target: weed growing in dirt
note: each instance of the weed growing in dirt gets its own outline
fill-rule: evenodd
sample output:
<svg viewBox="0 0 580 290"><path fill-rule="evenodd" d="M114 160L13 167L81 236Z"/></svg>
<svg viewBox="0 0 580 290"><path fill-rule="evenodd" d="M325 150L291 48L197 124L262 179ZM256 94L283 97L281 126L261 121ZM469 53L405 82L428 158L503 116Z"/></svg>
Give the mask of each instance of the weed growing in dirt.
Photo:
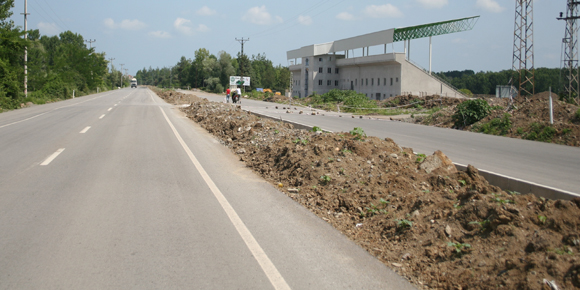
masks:
<svg viewBox="0 0 580 290"><path fill-rule="evenodd" d="M464 187L466 185L466 181L464 180L458 180L458 182L462 184Z"/></svg>
<svg viewBox="0 0 580 290"><path fill-rule="evenodd" d="M417 154L418 158L417 156L416 163L421 163L425 160L426 156L425 154Z"/></svg>
<svg viewBox="0 0 580 290"><path fill-rule="evenodd" d="M448 242L448 246L456 248L455 249L456 254L460 255L464 253L467 249L471 249L471 245L466 243L458 243Z"/></svg>
<svg viewBox="0 0 580 290"><path fill-rule="evenodd" d="M557 248L553 250L546 250L549 252L553 252L559 255L574 255L574 254L571 250L562 248Z"/></svg>
<svg viewBox="0 0 580 290"><path fill-rule="evenodd" d="M312 132L321 132L323 131L320 127L316 126L315 125L312 129Z"/></svg>
<svg viewBox="0 0 580 290"><path fill-rule="evenodd" d="M490 223L490 221L489 220L486 220L482 221L473 221L468 223L471 224L475 224L479 225L479 226L482 231L486 230Z"/></svg>
<svg viewBox="0 0 580 290"><path fill-rule="evenodd" d="M492 200L501 204L511 203L514 204L516 203L512 200L499 198L502 196L494 194L493 193L494 197Z"/></svg>
<svg viewBox="0 0 580 290"><path fill-rule="evenodd" d="M543 224L545 224L547 220L547 217L542 215L538 215L538 220Z"/></svg>
<svg viewBox="0 0 580 290"><path fill-rule="evenodd" d="M356 127L348 133L352 134L351 135L355 136L355 139L358 140L364 140L367 136L363 129L359 127Z"/></svg>
<svg viewBox="0 0 580 290"><path fill-rule="evenodd" d="M414 223L410 221L405 219L400 220L396 219L395 220L396 224L397 222L397 227L399 230L403 230L409 228L411 228L413 224Z"/></svg>
<svg viewBox="0 0 580 290"><path fill-rule="evenodd" d="M292 142L296 144L301 143L303 145L307 145L309 141L306 139L302 139L298 138L296 139Z"/></svg>
<svg viewBox="0 0 580 290"><path fill-rule="evenodd" d="M507 193L513 196L514 195L521 195L521 193L516 191L514 191L506 190Z"/></svg>
<svg viewBox="0 0 580 290"><path fill-rule="evenodd" d="M452 117L455 122L455 126L459 128L468 126L477 122L488 116L491 111L491 107L486 100L480 99L473 100L468 100L461 103L456 107L455 113Z"/></svg>
<svg viewBox="0 0 580 290"><path fill-rule="evenodd" d="M566 135L572 132L572 130L568 128L564 128L562 131L562 134L565 135Z"/></svg>
<svg viewBox="0 0 580 290"><path fill-rule="evenodd" d="M280 133L279 130L275 130L274 132L275 134L279 134Z"/></svg>
<svg viewBox="0 0 580 290"><path fill-rule="evenodd" d="M321 180L323 184L328 184L332 179L331 177L327 175L324 175L320 177L320 181Z"/></svg>

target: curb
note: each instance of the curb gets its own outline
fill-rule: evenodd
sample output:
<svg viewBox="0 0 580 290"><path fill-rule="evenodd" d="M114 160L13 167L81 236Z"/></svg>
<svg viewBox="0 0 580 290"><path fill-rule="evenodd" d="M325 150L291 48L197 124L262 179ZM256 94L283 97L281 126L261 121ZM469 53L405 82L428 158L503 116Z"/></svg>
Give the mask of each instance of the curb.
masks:
<svg viewBox="0 0 580 290"><path fill-rule="evenodd" d="M569 200L573 198L580 198L580 194L556 188L543 185L493 172L478 168L479 173L491 184L499 187L504 190L515 191L524 194L531 193L539 197L556 200L556 199ZM313 127L308 125L295 122L258 113L252 112L248 110L243 110L258 116L291 124L297 129L306 130L310 131ZM466 171L468 166L459 163L454 163L458 171ZM332 131L323 130L330 133Z"/></svg>

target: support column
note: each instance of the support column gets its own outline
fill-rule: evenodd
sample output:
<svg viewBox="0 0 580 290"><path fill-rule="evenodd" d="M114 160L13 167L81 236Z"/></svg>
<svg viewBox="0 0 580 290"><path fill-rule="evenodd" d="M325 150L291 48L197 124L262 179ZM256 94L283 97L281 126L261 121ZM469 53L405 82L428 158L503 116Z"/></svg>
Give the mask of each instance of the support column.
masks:
<svg viewBox="0 0 580 290"><path fill-rule="evenodd" d="M430 36L429 39L429 73L431 76L432 68L432 36Z"/></svg>

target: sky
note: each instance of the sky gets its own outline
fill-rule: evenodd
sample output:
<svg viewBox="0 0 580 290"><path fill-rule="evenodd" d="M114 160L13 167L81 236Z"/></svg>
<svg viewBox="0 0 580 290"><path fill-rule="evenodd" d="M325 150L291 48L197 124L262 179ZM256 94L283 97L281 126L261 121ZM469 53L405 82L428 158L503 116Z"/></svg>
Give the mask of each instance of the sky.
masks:
<svg viewBox="0 0 580 290"><path fill-rule="evenodd" d="M399 0L383 1L361 0L308 0L274 1L255 0L233 1L123 0L80 1L76 0L28 0L28 29L39 29L42 35L55 35L68 30L80 34L87 40L97 40L91 45L99 52L105 52L107 58L114 58L113 63L117 69L121 63L134 76L139 69L173 66L184 56L193 60L196 49L205 48L216 56L222 50L236 57L242 46L236 39L250 39L244 45L244 53L249 56L263 54L276 65L287 66L286 52L305 46L333 41L387 29L411 26L473 16L481 16L473 30L452 34L433 37L433 72L472 69L476 71L498 71L511 68L512 64L515 5L515 0ZM565 23L556 19L560 12L565 12L567 0L534 0L534 49L535 67L558 68L560 64ZM418 39L411 42L411 59L423 67L429 67L429 39ZM24 27L24 0L16 0L12 18L17 26ZM403 42L394 44L395 51L403 52Z"/></svg>

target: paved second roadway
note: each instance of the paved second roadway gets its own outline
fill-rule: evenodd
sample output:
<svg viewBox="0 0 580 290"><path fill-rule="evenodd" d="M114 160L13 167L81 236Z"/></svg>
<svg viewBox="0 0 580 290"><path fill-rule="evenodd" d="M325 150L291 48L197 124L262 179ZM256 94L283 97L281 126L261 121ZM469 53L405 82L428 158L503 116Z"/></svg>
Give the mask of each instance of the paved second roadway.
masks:
<svg viewBox="0 0 580 290"><path fill-rule="evenodd" d="M228 149L146 89L126 89L0 114L0 258L0 289L399 289L414 289L408 283L324 222L246 169Z"/></svg>
<svg viewBox="0 0 580 290"><path fill-rule="evenodd" d="M405 123L382 120L352 119L349 114L342 114L328 113L314 116L306 114L287 114L282 105L243 99L242 107L247 110L312 126L318 126L326 130L339 132L344 131L348 132L355 127L361 127L369 135L384 138L389 137L401 146L413 148L416 152L430 154L437 150L441 150L455 162L466 165L471 164L481 169L567 191L580 195L580 148L476 133ZM195 94L213 101L223 101L224 97L195 91Z"/></svg>

